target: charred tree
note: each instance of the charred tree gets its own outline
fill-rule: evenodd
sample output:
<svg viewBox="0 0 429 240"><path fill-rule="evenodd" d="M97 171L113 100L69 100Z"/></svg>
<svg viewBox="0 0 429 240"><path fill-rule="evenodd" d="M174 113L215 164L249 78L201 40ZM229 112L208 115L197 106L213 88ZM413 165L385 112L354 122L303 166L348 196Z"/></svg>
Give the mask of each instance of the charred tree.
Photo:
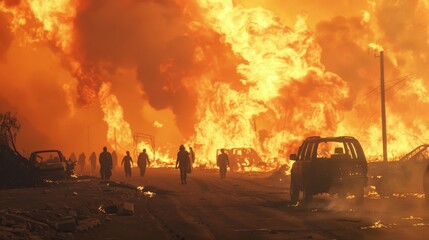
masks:
<svg viewBox="0 0 429 240"><path fill-rule="evenodd" d="M15 115L13 115L9 112L4 113L0 113L0 187L23 187L32 185L33 174L31 170L28 160L25 158L17 151L15 143L20 127L20 125Z"/></svg>
<svg viewBox="0 0 429 240"><path fill-rule="evenodd" d="M9 112L5 112L7 113L0 113L0 146L6 146L12 148L16 154L22 157L22 155L17 151L15 143L16 142L16 138L20 129L21 126L16 117L16 115L17 114L13 115Z"/></svg>

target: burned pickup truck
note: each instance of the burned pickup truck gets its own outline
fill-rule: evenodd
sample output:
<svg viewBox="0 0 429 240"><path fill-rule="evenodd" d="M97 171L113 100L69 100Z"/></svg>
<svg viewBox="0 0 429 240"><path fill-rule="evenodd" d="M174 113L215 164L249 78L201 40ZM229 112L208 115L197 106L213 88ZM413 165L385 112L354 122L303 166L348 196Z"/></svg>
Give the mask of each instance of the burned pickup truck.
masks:
<svg viewBox="0 0 429 240"><path fill-rule="evenodd" d="M299 148L297 154L291 154L289 159L294 161L291 171L290 196L292 202L298 202L300 193L303 192L304 201L311 201L313 196L320 193L338 193L341 197L349 193L354 195L358 203L364 199L364 188L367 183L367 161L363 150L358 140L352 137L345 136L337 137L324 137L314 136L306 138Z"/></svg>
<svg viewBox="0 0 429 240"><path fill-rule="evenodd" d="M66 159L63 155L60 150L44 150L42 151L38 151L31 153L29 160L30 165L32 166L33 175L37 186L40 182L45 181L60 180L69 178L73 174L75 163Z"/></svg>

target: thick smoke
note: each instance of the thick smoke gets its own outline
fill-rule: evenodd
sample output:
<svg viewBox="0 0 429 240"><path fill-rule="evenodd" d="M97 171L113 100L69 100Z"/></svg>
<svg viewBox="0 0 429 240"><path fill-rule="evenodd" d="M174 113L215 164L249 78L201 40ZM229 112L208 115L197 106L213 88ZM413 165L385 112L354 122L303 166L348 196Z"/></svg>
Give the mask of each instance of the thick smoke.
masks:
<svg viewBox="0 0 429 240"><path fill-rule="evenodd" d="M75 28L76 40L73 54L82 62L98 63L108 74L112 74L120 67L137 67L137 77L141 82L145 97L156 110L171 108L176 115L179 128L185 135L192 134L196 99L183 82L192 67L192 59L194 51L194 44L191 37L187 36L188 32L185 20L182 13L182 9L173 1L129 1L125 2L112 0L106 1L101 0L97 1L82 1L79 5L75 22ZM99 88L97 80L88 89Z"/></svg>

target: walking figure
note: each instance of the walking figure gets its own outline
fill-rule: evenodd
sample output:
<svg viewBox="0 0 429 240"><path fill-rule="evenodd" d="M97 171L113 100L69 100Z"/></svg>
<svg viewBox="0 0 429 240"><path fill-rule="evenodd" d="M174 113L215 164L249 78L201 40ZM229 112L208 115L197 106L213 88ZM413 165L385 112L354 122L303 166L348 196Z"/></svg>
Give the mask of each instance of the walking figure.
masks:
<svg viewBox="0 0 429 240"><path fill-rule="evenodd" d="M220 178L223 179L226 177L227 167L229 167L229 160L228 156L225 152L225 149L221 149L221 155L220 153L217 157L217 166L219 167L220 173Z"/></svg>
<svg viewBox="0 0 429 240"><path fill-rule="evenodd" d="M150 163L149 158L147 152L146 154L146 149L142 149L144 150L139 154L138 158L138 162L137 163L140 170L140 176L143 177L144 177L146 169L146 166L151 164Z"/></svg>
<svg viewBox="0 0 429 240"><path fill-rule="evenodd" d="M111 153L107 151L107 147L103 147L103 152L99 154L100 173L102 179L106 179L109 180L112 174L112 157Z"/></svg>
<svg viewBox="0 0 429 240"><path fill-rule="evenodd" d="M83 172L85 167L86 157L85 153L82 152L79 156L78 159L78 164L80 167L80 175L83 175Z"/></svg>
<svg viewBox="0 0 429 240"><path fill-rule="evenodd" d="M93 153L90 155L89 161L90 159L91 169L91 176L94 175L96 168L96 156L95 152L91 152Z"/></svg>
<svg viewBox="0 0 429 240"><path fill-rule="evenodd" d="M190 151L189 153L190 159L190 163L188 173L192 173L193 168L193 164L195 160L195 154L192 147L190 147Z"/></svg>
<svg viewBox="0 0 429 240"><path fill-rule="evenodd" d="M181 184L187 184L187 172L189 167L190 161L189 153L186 151L184 146L182 145L180 145L179 152L177 153L176 168L180 168L180 172Z"/></svg>
<svg viewBox="0 0 429 240"><path fill-rule="evenodd" d="M133 161L130 155L129 151L126 151L126 156L124 156L124 157L121 164L122 165L124 166L125 174L125 176L131 177L131 168Z"/></svg>

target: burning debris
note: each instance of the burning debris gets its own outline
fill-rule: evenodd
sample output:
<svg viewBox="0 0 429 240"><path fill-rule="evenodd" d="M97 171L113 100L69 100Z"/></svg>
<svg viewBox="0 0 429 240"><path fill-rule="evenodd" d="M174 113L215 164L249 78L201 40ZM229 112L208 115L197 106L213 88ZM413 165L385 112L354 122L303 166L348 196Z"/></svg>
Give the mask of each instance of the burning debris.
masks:
<svg viewBox="0 0 429 240"><path fill-rule="evenodd" d="M387 226L380 222L382 221L380 220L376 221L375 221L373 225L365 227L361 227L361 229L377 229L384 228L388 228L388 226Z"/></svg>

